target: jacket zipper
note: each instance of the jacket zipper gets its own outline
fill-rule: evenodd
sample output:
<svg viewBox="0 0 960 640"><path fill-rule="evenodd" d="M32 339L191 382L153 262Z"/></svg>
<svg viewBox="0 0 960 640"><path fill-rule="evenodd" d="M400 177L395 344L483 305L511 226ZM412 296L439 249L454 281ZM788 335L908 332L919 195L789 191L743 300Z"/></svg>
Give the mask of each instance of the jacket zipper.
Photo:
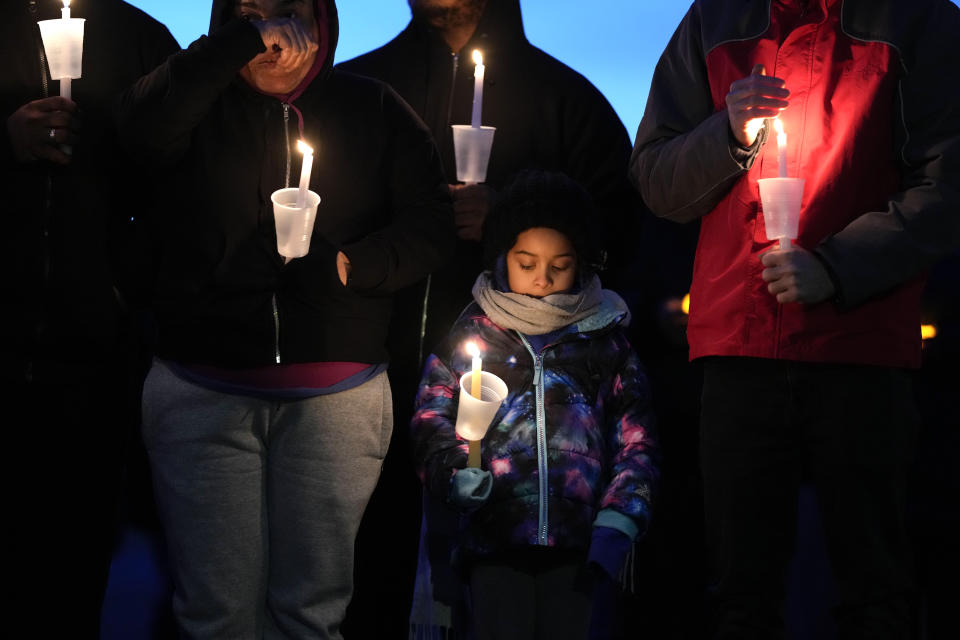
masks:
<svg viewBox="0 0 960 640"><path fill-rule="evenodd" d="M52 219L53 197L53 182L51 174L48 170L45 175L43 188L41 230L43 250L43 278L44 286L49 285L51 266L51 255L49 246L50 230ZM40 67L41 93L42 98L49 98L49 86L47 76L47 61L42 41L36 38ZM28 4L28 10L34 20L39 19L39 6L37 0L31 0ZM24 377L29 383L33 378L33 361L28 361L25 365Z"/></svg>
<svg viewBox="0 0 960 640"><path fill-rule="evenodd" d="M521 340L534 359L534 371L533 382L536 393L536 422L537 444L537 457L539 481L538 485L538 545L546 546L548 542L548 508L547 504L548 492L548 474L545 420L543 365L542 355L535 352L531 345L523 335L517 332Z"/></svg>
<svg viewBox="0 0 960 640"><path fill-rule="evenodd" d="M418 375L424 361L424 350L426 338L426 331L428 319L428 308L430 301L430 297L432 281L432 274L428 274L422 303L422 307L418 345L417 372ZM452 112L454 89L458 73L459 59L459 54L456 52L451 52L452 67L450 91L448 97L447 125L452 124Z"/></svg>
<svg viewBox="0 0 960 640"><path fill-rule="evenodd" d="M289 135L289 112L290 106L286 103L282 103L283 115L285 162L284 187L289 187L290 183L291 165L291 149ZM276 293L274 292L271 298L271 303L274 326L274 356L276 364L281 364L281 357L279 341L280 335L280 325L279 308Z"/></svg>
<svg viewBox="0 0 960 640"><path fill-rule="evenodd" d="M459 60L459 52L451 52L452 60L452 72L450 90L448 97L448 101L447 124L448 126L452 124L452 112L453 100L455 92L455 87L458 74Z"/></svg>

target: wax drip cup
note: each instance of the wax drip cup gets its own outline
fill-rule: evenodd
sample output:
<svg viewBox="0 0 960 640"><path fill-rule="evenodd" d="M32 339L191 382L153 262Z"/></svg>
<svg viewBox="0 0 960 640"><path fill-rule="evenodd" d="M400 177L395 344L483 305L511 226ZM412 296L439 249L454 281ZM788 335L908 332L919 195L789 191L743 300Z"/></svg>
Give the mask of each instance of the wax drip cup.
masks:
<svg viewBox="0 0 960 640"><path fill-rule="evenodd" d="M789 248L789 240L797 238L804 185L804 180L800 178L778 178L758 179L766 236L768 240L787 239L781 248Z"/></svg>
<svg viewBox="0 0 960 640"><path fill-rule="evenodd" d="M308 253L317 209L321 200L320 196L312 191L307 191L307 206L299 209L296 204L299 188L286 188L275 191L271 196L273 204L277 241L278 253L287 258L295 258L304 256Z"/></svg>
<svg viewBox="0 0 960 640"><path fill-rule="evenodd" d="M38 25L40 29L46 58L49 66L51 79L58 80L65 78L72 79L81 78L84 29L85 19L71 18L69 19L56 19L39 21Z"/></svg>
<svg viewBox="0 0 960 640"><path fill-rule="evenodd" d="M479 127L474 127L467 125L452 125L457 175L457 180L468 184L481 183L485 181L496 128L487 126Z"/></svg>

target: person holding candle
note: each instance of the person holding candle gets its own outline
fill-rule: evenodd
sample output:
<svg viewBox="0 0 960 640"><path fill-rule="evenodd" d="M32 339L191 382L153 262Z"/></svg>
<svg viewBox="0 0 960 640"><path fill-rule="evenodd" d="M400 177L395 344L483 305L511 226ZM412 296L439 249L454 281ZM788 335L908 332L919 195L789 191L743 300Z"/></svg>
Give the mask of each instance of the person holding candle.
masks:
<svg viewBox="0 0 960 640"><path fill-rule="evenodd" d="M469 586L473 636L482 639L586 639L595 600L613 598L613 589L592 590L592 577L608 589L620 573L633 539L645 532L658 482L658 451L653 431L650 393L646 375L624 332L631 316L620 296L602 288L594 269L599 254L589 196L579 185L561 173L525 170L506 185L484 226L487 270L478 277L473 289L474 303L465 310L439 348L427 358L410 430L414 459L425 488L440 501L463 513L455 552L457 572ZM504 380L509 391L482 442L482 469L467 468L468 444L455 433L459 379L472 368L469 343L479 347L483 368ZM601 615L593 624L610 625Z"/></svg>
<svg viewBox="0 0 960 640"><path fill-rule="evenodd" d="M696 0L661 56L635 144L629 172L643 198L656 214L680 222L701 220L688 329L690 358L703 364L701 447L708 533L713 559L716 638L766 638L782 636L785 577L793 545L799 486L808 481L816 491L837 594L837 638L906 638L911 626L911 559L904 523L906 477L918 423L910 376L920 363L919 303L926 269L960 245L960 137L960 87L944 80L960 66L955 39L960 30L960 8L944 0L833 0L742 3L722 0ZM788 175L806 180L797 240L789 250L776 250L765 236L757 180L785 170ZM768 142L773 117L779 117L786 137L780 149Z"/></svg>
<svg viewBox="0 0 960 640"><path fill-rule="evenodd" d="M158 329L157 356L144 385L144 433L175 584L174 613L185 638L341 638L340 625L352 590L355 535L388 447L392 426L385 343L393 293L423 277L450 258L454 235L451 205L436 149L424 124L386 84L331 68L339 31L334 0L216 0L212 6L210 32L135 84L125 95L117 114L126 145L157 164L157 177L169 185L157 231L160 265L154 307ZM286 261L279 253L270 196L276 189L296 186L297 175L308 174L309 189L322 197L307 255ZM303 170L295 145L301 139L313 149L311 170Z"/></svg>
<svg viewBox="0 0 960 640"><path fill-rule="evenodd" d="M632 302L635 282L626 272L632 265L631 244L638 236L637 222L644 211L623 170L630 155L630 137L610 104L589 80L530 43L525 37L520 0L408 0L412 20L392 41L359 57L339 63L339 68L386 81L419 113L437 141L453 200L458 234L455 262L400 294L390 333L391 380L395 390L397 424L407 424L425 355L438 343L470 300L471 285L482 266L482 223L498 191L517 170L535 167L563 171L584 186L595 201L596 222L612 232L604 240L608 258L602 281ZM416 567L417 536L398 538L396 547L388 550L375 542L384 526L402 521L420 526L420 488L411 468L404 434L398 434L389 454L382 479L365 519L360 538L370 535L365 554L370 558L357 569L368 578L360 587L347 621L358 635L394 635L405 634ZM481 125L497 127L485 182L480 184L458 184L451 124L472 125L474 112L480 114ZM478 68L473 51L482 54L482 84L477 85Z"/></svg>
<svg viewBox="0 0 960 640"><path fill-rule="evenodd" d="M62 19L62 0L17 0L4 3L4 18L0 25L0 123L0 182L4 231L0 236L0 329L5 340L0 352L0 399L7 409L5 442L8 452L29 462L3 465L6 502L5 534L11 551L3 571L9 587L5 601L26 635L78 638L99 638L101 608L117 532L117 515L122 492L130 487L124 470L136 432L143 345L137 341L139 295L136 283L135 239L151 200L138 183L134 159L120 150L111 118L112 103L124 88L180 48L167 29L150 16L119 0L73 0L71 17L86 19L83 78L73 82L72 99L58 96L58 83L49 77L38 21Z"/></svg>

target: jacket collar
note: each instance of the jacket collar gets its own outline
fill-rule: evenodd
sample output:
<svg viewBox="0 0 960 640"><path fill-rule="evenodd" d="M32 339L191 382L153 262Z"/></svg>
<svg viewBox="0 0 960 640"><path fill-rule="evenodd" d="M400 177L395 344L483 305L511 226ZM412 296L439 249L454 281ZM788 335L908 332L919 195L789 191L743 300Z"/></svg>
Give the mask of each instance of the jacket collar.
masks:
<svg viewBox="0 0 960 640"><path fill-rule="evenodd" d="M528 44L523 27L521 10L519 0L488 0L475 32L465 46L459 51L454 53L469 55L473 49L480 48L486 56L488 50L504 50ZM430 45L450 53L449 48L439 32L430 26L412 19L402 34L407 38L428 41Z"/></svg>

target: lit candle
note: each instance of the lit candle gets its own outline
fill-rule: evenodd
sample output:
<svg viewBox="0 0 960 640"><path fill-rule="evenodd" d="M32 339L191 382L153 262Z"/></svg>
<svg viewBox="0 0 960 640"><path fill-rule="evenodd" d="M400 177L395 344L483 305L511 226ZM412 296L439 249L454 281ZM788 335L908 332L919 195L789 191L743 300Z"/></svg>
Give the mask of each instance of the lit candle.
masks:
<svg viewBox="0 0 960 640"><path fill-rule="evenodd" d="M473 50L473 59L476 64L474 78L474 90L473 105L471 125L474 129L481 127L481 119L483 92L483 86L485 71L482 53L478 50Z"/></svg>
<svg viewBox="0 0 960 640"><path fill-rule="evenodd" d="M302 167L296 203L297 209L302 209L306 207L307 197L312 169L313 159L313 149L302 140L298 140L297 144L298 148L303 155Z"/></svg>
<svg viewBox="0 0 960 640"><path fill-rule="evenodd" d="M778 117L773 119L774 127L777 133L778 157L778 176L782 178L787 177L787 161L786 157L787 147L787 138L782 123Z"/></svg>
<svg viewBox="0 0 960 640"><path fill-rule="evenodd" d="M472 366L471 387L470 392L473 397L477 399L481 399L482 362L478 348L475 343L469 342L466 346L467 351L472 357Z"/></svg>

